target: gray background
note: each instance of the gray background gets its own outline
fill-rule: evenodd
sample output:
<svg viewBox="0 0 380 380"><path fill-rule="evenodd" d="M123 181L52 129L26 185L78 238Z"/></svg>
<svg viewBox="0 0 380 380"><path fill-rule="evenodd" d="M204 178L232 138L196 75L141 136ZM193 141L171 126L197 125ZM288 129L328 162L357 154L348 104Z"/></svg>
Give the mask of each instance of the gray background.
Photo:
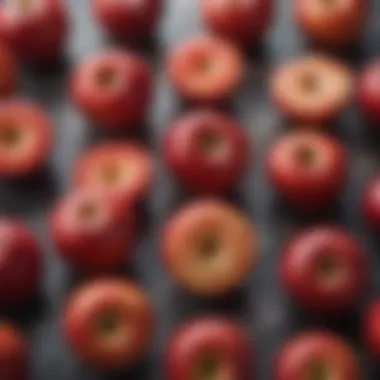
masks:
<svg viewBox="0 0 380 380"><path fill-rule="evenodd" d="M144 208L142 235L132 263L126 270L126 276L131 276L146 286L156 305L158 328L150 351L146 359L123 378L146 380L164 379L162 372L163 348L168 337L175 327L192 317L206 313L220 313L235 318L247 329L257 352L257 379L269 379L273 358L285 338L305 328L321 326L330 327L348 337L357 348L366 372L366 379L379 379L380 374L359 346L360 320L361 312L368 302L380 289L380 264L377 239L368 232L360 217L359 202L362 189L368 178L380 168L380 138L368 129L356 109L349 109L341 122L332 126L332 130L347 146L351 155L351 172L349 186L338 203L318 219L304 220L287 209L274 194L265 177L263 163L269 145L286 127L269 103L266 88L268 77L277 64L287 58L297 56L310 49L298 32L292 20L290 0L276 0L276 16L271 29L261 46L247 56L248 75L244 85L231 104L231 113L235 114L248 131L255 154L247 176L237 191L230 198L246 211L258 227L261 235L260 265L243 288L225 299L216 301L201 301L176 288L163 271L157 246L161 226L166 217L191 195L185 194L169 177L161 161L160 147L163 134L173 118L181 113L183 108L175 99L165 77L165 57L172 47L188 37L199 34L202 29L196 0L168 0L157 38L147 46L137 48L153 65L156 75L156 91L149 122L141 136L136 136L150 147L156 159L156 179L154 189ZM83 367L70 353L60 333L59 324L60 312L67 294L81 279L75 277L56 255L47 234L48 214L55 201L69 189L69 177L76 158L85 147L100 139L109 139L113 136L102 136L77 114L70 102L67 83L71 69L89 55L115 43L109 41L93 23L88 0L69 0L68 4L73 21L66 61L51 70L42 72L25 69L20 93L41 102L51 114L55 122L56 141L49 168L41 175L32 180L17 182L0 181L0 211L8 215L17 216L28 222L39 236L46 255L46 270L40 296L24 310L7 316L20 324L31 342L32 380L70 380L106 378ZM367 249L371 264L371 289L358 309L336 321L324 324L305 315L296 308L282 291L277 279L276 266L278 255L284 242L296 228L319 222L337 222L352 231ZM370 58L380 54L380 1L373 0L372 19L361 45L344 57L357 70Z"/></svg>

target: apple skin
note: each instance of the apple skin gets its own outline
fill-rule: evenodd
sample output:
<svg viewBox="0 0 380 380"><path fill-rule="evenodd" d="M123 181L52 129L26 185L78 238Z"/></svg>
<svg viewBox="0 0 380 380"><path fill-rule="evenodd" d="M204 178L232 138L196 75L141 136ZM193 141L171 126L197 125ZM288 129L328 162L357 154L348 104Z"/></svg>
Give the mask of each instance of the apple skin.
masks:
<svg viewBox="0 0 380 380"><path fill-rule="evenodd" d="M38 241L30 229L25 225L18 221L4 218L0 218L0 238L2 246L2 250L0 268L0 307L11 309L21 307L32 297L38 292L43 263L42 255Z"/></svg>
<svg viewBox="0 0 380 380"><path fill-rule="evenodd" d="M184 42L175 49L169 57L168 64L168 76L175 90L184 98L191 103L211 105L216 105L229 99L235 92L243 80L245 69L243 60L241 54L235 46L221 39L208 36L201 36Z"/></svg>
<svg viewBox="0 0 380 380"><path fill-rule="evenodd" d="M21 333L12 325L6 322L0 322L0 375L2 380L25 380L28 378L29 360L29 350L25 339Z"/></svg>
<svg viewBox="0 0 380 380"><path fill-rule="evenodd" d="M209 0L202 0L201 3L203 19L207 25L215 34L239 44L250 46L258 43L264 33L268 29L273 17L273 0L267 0L230 1Z"/></svg>
<svg viewBox="0 0 380 380"><path fill-rule="evenodd" d="M196 320L185 325L178 329L170 341L166 350L165 361L165 380L186 380L198 378L203 378L201 374L210 369L201 367L206 365L210 360L217 368L213 368L215 372L210 378L215 379L244 380L249 380L253 378L254 366L254 353L245 333L239 326L232 322L218 318L209 317Z"/></svg>
<svg viewBox="0 0 380 380"><path fill-rule="evenodd" d="M52 133L53 127L50 118L40 106L27 100L17 99L2 102L0 105L0 175L7 177L21 177L34 174L45 166L47 159L52 147Z"/></svg>
<svg viewBox="0 0 380 380"><path fill-rule="evenodd" d="M335 1L330 3L318 0L294 0L294 12L297 23L304 32L311 40L320 45L330 48L338 48L347 47L357 43L362 34L369 16L369 2L366 0L352 0L348 1L344 0Z"/></svg>
<svg viewBox="0 0 380 380"><path fill-rule="evenodd" d="M230 191L239 181L248 167L250 156L249 137L235 120L223 113L209 110L202 110L188 113L175 121L167 133L164 143L164 155L166 164L180 181L187 187L198 193L218 194Z"/></svg>
<svg viewBox="0 0 380 380"><path fill-rule="evenodd" d="M362 294L368 280L368 265L364 251L355 239L345 231L339 228L331 226L319 226L300 232L287 244L280 263L280 272L283 285L299 304L314 314L325 316L337 315L352 307Z"/></svg>
<svg viewBox="0 0 380 380"><path fill-rule="evenodd" d="M163 6L163 0L139 0L135 1L115 0L92 0L92 9L100 25L112 36L130 41L142 41L153 35L161 14Z"/></svg>
<svg viewBox="0 0 380 380"><path fill-rule="evenodd" d="M15 93L18 84L19 78L19 74L18 67L15 56L11 50L4 44L0 43L0 65L1 69L0 76L0 99L9 97Z"/></svg>
<svg viewBox="0 0 380 380"><path fill-rule="evenodd" d="M376 299L370 306L363 319L363 335L364 341L367 347L373 356L380 359L380 328L379 330L380 322L380 300Z"/></svg>
<svg viewBox="0 0 380 380"><path fill-rule="evenodd" d="M375 230L380 231L380 177L377 177L370 181L370 182L367 186L364 192L362 202L362 206L364 217L367 223Z"/></svg>
<svg viewBox="0 0 380 380"><path fill-rule="evenodd" d="M175 281L188 291L203 297L218 297L226 294L235 289L242 281L248 277L258 260L258 245L256 233L249 219L241 212L225 202L210 198L193 201L174 214L165 224L162 232L161 249L164 262L169 272Z"/></svg>
<svg viewBox="0 0 380 380"><path fill-rule="evenodd" d="M287 61L275 71L270 81L270 91L273 101L284 116L294 122L301 124L308 124L318 126L323 126L339 117L344 108L348 106L353 97L354 89L354 82L351 70L343 63L327 55L314 54Z"/></svg>
<svg viewBox="0 0 380 380"><path fill-rule="evenodd" d="M340 142L334 138L320 132L307 130L293 131L279 138L274 144L269 153L267 161L267 175L277 192L281 195L294 207L301 211L311 213L319 211L336 198L342 190L347 180L348 168L346 153Z"/></svg>
<svg viewBox="0 0 380 380"><path fill-rule="evenodd" d="M42 65L49 64L58 59L61 54L65 44L69 25L68 14L63 0L41 0L39 6L36 0L34 8L32 0L28 9L24 4L26 2L22 0L7 0L0 8L0 40L4 41L13 51L23 59L35 65Z"/></svg>
<svg viewBox="0 0 380 380"><path fill-rule="evenodd" d="M86 284L75 290L69 299L63 314L62 323L64 335L75 353L87 363L95 368L105 371L115 371L128 368L141 358L148 349L155 327L155 320L153 306L147 294L135 284L121 279L104 278Z"/></svg>
<svg viewBox="0 0 380 380"><path fill-rule="evenodd" d="M357 91L359 104L365 116L367 116L375 125L380 127L380 58L368 65L368 66L360 77L358 81L358 89Z"/></svg>
<svg viewBox="0 0 380 380"><path fill-rule="evenodd" d="M151 98L152 86L152 75L151 68L145 60L134 53L115 50L109 50L89 58L74 71L71 83L71 97L78 108L86 117L105 129L128 129L138 126L144 121Z"/></svg>
<svg viewBox="0 0 380 380"><path fill-rule="evenodd" d="M73 266L86 274L90 275L117 271L121 269L129 258L135 245L136 235L136 224L134 211L123 208L105 192L97 188L86 188L76 190L68 195L58 203L52 213L50 223L52 239L60 255Z"/></svg>
<svg viewBox="0 0 380 380"><path fill-rule="evenodd" d="M350 380L361 380L362 376L357 358L352 348L342 339L334 334L327 331L307 331L293 338L284 345L279 354L276 360L273 380L289 380L313 378L318 378L313 373L320 373L326 365L329 370L325 371L330 374L327 378Z"/></svg>
<svg viewBox="0 0 380 380"><path fill-rule="evenodd" d="M75 186L81 188L94 187L101 188L116 200L120 201L120 207L127 207L131 204L135 204L144 199L148 194L153 182L153 178L154 164L149 152L144 147L137 144L120 142L110 142L100 144L92 148L83 154L79 159L75 167L74 174L74 180Z"/></svg>

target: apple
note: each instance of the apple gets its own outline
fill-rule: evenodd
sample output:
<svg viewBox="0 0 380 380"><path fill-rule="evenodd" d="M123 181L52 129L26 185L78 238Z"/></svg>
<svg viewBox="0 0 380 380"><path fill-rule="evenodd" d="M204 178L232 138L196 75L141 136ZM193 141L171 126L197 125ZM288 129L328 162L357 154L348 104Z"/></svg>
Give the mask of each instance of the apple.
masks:
<svg viewBox="0 0 380 380"><path fill-rule="evenodd" d="M258 43L260 39L268 28L273 16L273 0L230 0L225 1L215 0L202 0L201 3L203 18L205 22L212 31L218 35L235 42L246 45L250 45Z"/></svg>
<svg viewBox="0 0 380 380"><path fill-rule="evenodd" d="M98 21L107 32L116 37L132 41L141 41L152 35L158 23L163 6L163 0L92 0L92 5L93 11Z"/></svg>
<svg viewBox="0 0 380 380"><path fill-rule="evenodd" d="M25 380L28 378L29 354L28 346L21 332L19 332L17 328L6 322L0 322L0 378L3 380Z"/></svg>
<svg viewBox="0 0 380 380"><path fill-rule="evenodd" d="M363 330L364 340L366 345L370 351L376 358L380 358L380 300L376 299L370 306L363 319Z"/></svg>
<svg viewBox="0 0 380 380"><path fill-rule="evenodd" d="M376 177L368 184L366 188L363 196L362 205L364 216L368 224L373 228L380 231L380 177Z"/></svg>
<svg viewBox="0 0 380 380"><path fill-rule="evenodd" d="M365 69L358 82L358 98L360 106L364 114L372 121L376 124L380 126L380 59L373 62Z"/></svg>
<svg viewBox="0 0 380 380"><path fill-rule="evenodd" d="M365 0L294 0L294 11L296 20L299 26L310 39L320 45L335 48L346 47L356 43L360 38L367 22L369 14L369 2Z"/></svg>
<svg viewBox="0 0 380 380"><path fill-rule="evenodd" d="M298 123L316 125L328 123L332 121L338 117L343 109L349 104L353 94L354 84L353 76L350 70L346 65L331 57L322 55L310 55L288 61L278 68L273 75L270 82L270 90L272 99L284 116Z"/></svg>
<svg viewBox="0 0 380 380"><path fill-rule="evenodd" d="M1 249L0 272L0 307L9 308L16 308L23 305L33 296L37 293L41 276L42 266L42 255L38 241L30 229L22 223L16 220L8 219L4 217L0 219L0 235Z"/></svg>
<svg viewBox="0 0 380 380"><path fill-rule="evenodd" d="M274 367L274 375L273 380L318 379L351 380L358 380L362 379L361 370L356 356L353 350L346 341L332 333L327 331L307 331L289 340L280 351Z"/></svg>
<svg viewBox="0 0 380 380"><path fill-rule="evenodd" d="M142 357L147 350L154 332L154 312L151 300L147 294L135 284L121 279L113 279L108 278L96 280L86 284L73 292L65 308L63 316L63 330L67 340L75 353L88 364L103 371L111 371L124 369L131 366Z"/></svg>
<svg viewBox="0 0 380 380"><path fill-rule="evenodd" d="M103 191L97 188L85 188L76 190L68 195L58 203L51 216L51 235L56 248L67 261L79 270L88 274L93 274L116 271L121 268L130 256L134 247L136 232L136 224L134 212L121 207L119 203Z"/></svg>
<svg viewBox="0 0 380 380"><path fill-rule="evenodd" d="M279 138L270 150L267 162L268 177L279 194L299 210L311 212L320 210L338 196L346 182L348 171L346 152L341 143L334 138L317 131L300 130L291 132Z"/></svg>
<svg viewBox="0 0 380 380"><path fill-rule="evenodd" d="M84 115L97 124L106 129L129 129L140 124L144 121L151 96L152 86L152 74L148 63L142 58L134 53L116 50L111 50L96 55L88 59L75 70L71 84L71 95L74 102Z"/></svg>
<svg viewBox="0 0 380 380"><path fill-rule="evenodd" d="M64 0L5 0L0 7L0 39L10 46L20 57L34 64L46 64L56 60L61 54L65 44L68 28L68 14L66 10L66 6Z"/></svg>
<svg viewBox="0 0 380 380"><path fill-rule="evenodd" d="M147 150L138 144L119 142L110 142L108 143L103 143L90 149L79 158L74 171L74 181L77 187L97 187L103 189L116 199L120 200L121 205L127 205L143 199L148 193L151 187L153 179L153 160Z"/></svg>
<svg viewBox="0 0 380 380"><path fill-rule="evenodd" d="M52 132L53 128L50 118L40 106L29 101L23 100L11 100L0 103L0 175L7 177L19 177L33 174L43 168L45 165L52 146Z"/></svg>
<svg viewBox="0 0 380 380"><path fill-rule="evenodd" d="M353 237L345 231L339 228L331 226L319 226L299 232L287 245L281 259L280 270L283 285L299 304L315 314L326 315L341 313L352 307L362 294L368 279L368 263L363 249Z"/></svg>
<svg viewBox="0 0 380 380"><path fill-rule="evenodd" d="M164 156L167 165L182 183L196 192L205 193L224 193L230 190L238 183L248 166L250 154L249 138L238 123L232 118L221 112L205 110L191 112L175 121L165 137L164 148Z"/></svg>
<svg viewBox="0 0 380 380"><path fill-rule="evenodd" d="M169 272L177 283L191 292L204 297L215 297L224 295L238 286L250 273L258 260L257 243L257 237L254 229L249 219L241 212L223 201L212 199L201 199L188 204L174 214L167 222L163 229L161 247L164 262Z"/></svg>
<svg viewBox="0 0 380 380"><path fill-rule="evenodd" d="M196 320L181 327L174 334L167 347L165 357L165 380L172 380L197 379L224 380L249 380L253 378L254 356L253 350L246 336L246 334L239 326L234 323L224 319L208 317Z"/></svg>
<svg viewBox="0 0 380 380"><path fill-rule="evenodd" d="M176 48L170 55L168 63L168 74L171 82L176 91L187 100L191 102L202 104L202 103L211 104L219 103L228 99L234 94L243 79L244 73L244 63L241 55L235 46L221 39L203 36L186 41Z"/></svg>
<svg viewBox="0 0 380 380"><path fill-rule="evenodd" d="M0 65L1 69L0 74L0 98L5 98L10 96L15 93L19 78L19 74L17 65L15 57L13 53L5 44L0 43Z"/></svg>

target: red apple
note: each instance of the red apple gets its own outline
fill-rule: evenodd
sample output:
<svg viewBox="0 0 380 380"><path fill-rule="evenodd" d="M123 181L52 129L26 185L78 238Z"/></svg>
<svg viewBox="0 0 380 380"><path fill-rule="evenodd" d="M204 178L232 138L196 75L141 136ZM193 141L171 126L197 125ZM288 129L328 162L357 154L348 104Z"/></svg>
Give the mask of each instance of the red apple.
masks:
<svg viewBox="0 0 380 380"><path fill-rule="evenodd" d="M73 100L80 110L90 119L104 128L113 129L127 129L140 124L144 121L151 96L152 78L151 69L146 61L133 53L114 50L99 54L85 61L74 73L71 85L71 92Z"/></svg>
<svg viewBox="0 0 380 380"><path fill-rule="evenodd" d="M210 193L223 193L232 189L240 180L248 165L250 156L249 138L238 123L233 119L222 113L214 111L200 111L187 114L174 122L165 139L164 154L167 165L183 184L197 192Z"/></svg>
<svg viewBox="0 0 380 380"><path fill-rule="evenodd" d="M338 117L340 113L349 103L351 99L354 86L352 74L348 67L333 58L320 55L311 55L289 61L282 65L274 74L271 80L270 89L273 100L281 112L288 118L300 123L309 124L323 124L331 121Z"/></svg>
<svg viewBox="0 0 380 380"><path fill-rule="evenodd" d="M0 378L3 380L26 380L28 377L29 357L27 344L22 334L13 326L7 323L3 322L0 325Z"/></svg>
<svg viewBox="0 0 380 380"><path fill-rule="evenodd" d="M365 70L360 78L358 82L358 98L361 108L366 116L373 121L376 125L380 126L380 58L370 64Z"/></svg>
<svg viewBox="0 0 380 380"><path fill-rule="evenodd" d="M244 69L244 64L240 52L231 44L220 39L208 37L199 37L183 43L171 54L168 64L168 72L171 82L178 93L188 100L197 103L217 103L225 100L231 97L243 79Z"/></svg>
<svg viewBox="0 0 380 380"><path fill-rule="evenodd" d="M192 322L184 326L177 331L169 343L166 352L166 361L165 365L166 371L165 380L203 379L224 380L249 380L253 378L254 354L249 342L244 331L238 326L233 323L223 319L207 318L203 318Z"/></svg>
<svg viewBox="0 0 380 380"><path fill-rule="evenodd" d="M112 35L116 37L134 41L140 41L152 35L159 20L163 5L163 0L92 0L92 8L97 19L104 29Z"/></svg>
<svg viewBox="0 0 380 380"><path fill-rule="evenodd" d="M323 379L346 380L358 380L363 379L357 358L352 348L344 340L332 333L325 331L312 331L303 333L286 343L280 352L275 365L273 380Z"/></svg>
<svg viewBox="0 0 380 380"><path fill-rule="evenodd" d="M366 345L371 352L376 358L380 358L380 300L376 299L371 305L365 316L363 320L363 326L364 340Z"/></svg>
<svg viewBox="0 0 380 380"><path fill-rule="evenodd" d="M51 232L53 241L61 255L70 263L82 271L91 274L101 272L115 271L122 268L124 264L129 257L134 246L136 231L134 213L130 210L120 207L120 203L111 198L104 192L96 188L86 188L77 190L70 194L58 204L53 212L51 220Z"/></svg>
<svg viewBox="0 0 380 380"><path fill-rule="evenodd" d="M284 286L300 305L317 314L326 315L340 313L353 306L362 294L368 279L368 265L364 250L352 236L338 227L317 227L300 232L289 242L283 254L280 266L281 277Z"/></svg>
<svg viewBox="0 0 380 380"><path fill-rule="evenodd" d="M369 2L366 0L294 0L294 7L295 17L300 27L310 39L321 45L329 47L345 47L353 44L357 42L361 36L368 19L369 11Z"/></svg>
<svg viewBox="0 0 380 380"><path fill-rule="evenodd" d="M334 138L315 131L294 131L278 139L270 151L267 164L268 175L276 190L288 201L293 205L304 211L315 211L322 208L337 197L341 191L347 179L348 169L346 154L342 145Z"/></svg>
<svg viewBox="0 0 380 380"><path fill-rule="evenodd" d="M129 367L142 357L147 350L151 340L154 328L154 313L152 303L144 291L132 283L120 279L102 279L85 285L75 291L70 298L63 316L63 329L67 339L74 351L86 362L94 367L107 371L119 370Z"/></svg>
<svg viewBox="0 0 380 380"><path fill-rule="evenodd" d="M0 11L0 39L6 42L18 55L34 64L42 64L49 63L55 60L60 56L65 44L68 27L68 16L64 0L5 0L1 6Z"/></svg>
<svg viewBox="0 0 380 380"><path fill-rule="evenodd" d="M16 60L13 54L10 50L6 45L0 43L0 68L1 66L0 75L0 98L8 97L14 94L18 83L19 75Z"/></svg>
<svg viewBox="0 0 380 380"><path fill-rule="evenodd" d="M152 184L153 174L153 161L149 153L144 147L130 143L115 142L111 143L104 143L88 150L79 160L74 171L74 180L76 185L80 187L98 187L103 189L109 193L113 198L120 200L122 205L134 203L144 198L148 193Z"/></svg>
<svg viewBox="0 0 380 380"><path fill-rule="evenodd" d="M162 252L164 261L173 278L182 286L192 292L201 296L208 297L224 295L235 288L250 274L258 259L257 246L257 237L254 229L249 219L237 209L221 201L210 199L202 199L189 204L172 216L164 227L162 238Z"/></svg>
<svg viewBox="0 0 380 380"><path fill-rule="evenodd" d="M230 40L247 45L256 44L267 29L272 20L273 8L273 0L235 0L231 1L209 0L201 0L203 17L206 23L212 31L221 36Z"/></svg>
<svg viewBox="0 0 380 380"><path fill-rule="evenodd" d="M380 230L380 177L377 177L368 184L363 197L363 204L362 209L363 207L364 216L368 224L376 230Z"/></svg>
<svg viewBox="0 0 380 380"><path fill-rule="evenodd" d="M28 101L18 100L10 100L0 104L0 175L10 177L18 177L32 174L39 170L45 165L52 146L52 124L50 119L46 113L37 105Z"/></svg>
<svg viewBox="0 0 380 380"><path fill-rule="evenodd" d="M0 307L8 308L21 306L37 293L42 269L42 254L37 240L34 235L27 226L17 221L2 218L0 221L0 245L1 249L0 270Z"/></svg>

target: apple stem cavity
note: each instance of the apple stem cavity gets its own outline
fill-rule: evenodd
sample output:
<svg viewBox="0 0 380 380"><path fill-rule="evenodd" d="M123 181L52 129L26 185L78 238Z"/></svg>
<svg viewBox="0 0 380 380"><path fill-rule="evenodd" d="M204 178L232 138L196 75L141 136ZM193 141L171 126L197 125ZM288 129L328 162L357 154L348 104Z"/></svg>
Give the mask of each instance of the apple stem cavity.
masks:
<svg viewBox="0 0 380 380"><path fill-rule="evenodd" d="M210 356L206 356L200 360L198 366L197 365L197 370L195 378L198 380L216 380L218 377L219 370L219 365L218 360L214 357Z"/></svg>
<svg viewBox="0 0 380 380"><path fill-rule="evenodd" d="M98 86L102 89L105 90L109 90L113 89L118 82L118 76L114 69L110 67L107 67L103 66L98 69L95 75L95 81Z"/></svg>
<svg viewBox="0 0 380 380"><path fill-rule="evenodd" d="M316 153L314 149L308 146L300 146L297 150L296 148L295 157L296 159L299 164L306 168L309 168L315 165L316 161Z"/></svg>
<svg viewBox="0 0 380 380"><path fill-rule="evenodd" d="M220 244L218 239L214 236L208 236L201 239L199 246L199 253L201 257L208 260L213 259L218 255Z"/></svg>
<svg viewBox="0 0 380 380"><path fill-rule="evenodd" d="M307 93L312 94L310 93L315 93L319 88L320 82L317 76L313 73L304 73L300 78L300 85L303 90Z"/></svg>
<svg viewBox="0 0 380 380"><path fill-rule="evenodd" d="M78 213L81 219L88 221L90 221L94 220L97 216L99 211L95 204L89 203L84 203L79 208Z"/></svg>
<svg viewBox="0 0 380 380"><path fill-rule="evenodd" d="M342 270L341 266L337 259L334 258L333 255L327 255L319 262L318 269L318 276L321 283L325 284L329 284L334 283L337 278L340 278Z"/></svg>
<svg viewBox="0 0 380 380"><path fill-rule="evenodd" d="M203 134L200 139L200 146L203 153L210 157L216 156L220 150L220 149L222 145L222 140L221 136L216 133L209 132Z"/></svg>
<svg viewBox="0 0 380 380"><path fill-rule="evenodd" d="M325 360L323 359L319 359L321 360L316 360L311 364L310 368L309 375L306 380L330 380L331 378L331 374L330 367L329 363Z"/></svg>
<svg viewBox="0 0 380 380"><path fill-rule="evenodd" d="M22 134L15 126L11 125L9 125L1 131L0 139L2 147L7 150L13 150L20 146L22 142Z"/></svg>
<svg viewBox="0 0 380 380"><path fill-rule="evenodd" d="M27 15L31 13L36 10L39 6L40 0L16 0L15 4L17 8L19 14L23 15Z"/></svg>
<svg viewBox="0 0 380 380"><path fill-rule="evenodd" d="M114 337L118 333L119 329L119 322L118 318L114 315L110 314L106 314L101 316L97 322L96 327L97 332L100 337L106 339Z"/></svg>

